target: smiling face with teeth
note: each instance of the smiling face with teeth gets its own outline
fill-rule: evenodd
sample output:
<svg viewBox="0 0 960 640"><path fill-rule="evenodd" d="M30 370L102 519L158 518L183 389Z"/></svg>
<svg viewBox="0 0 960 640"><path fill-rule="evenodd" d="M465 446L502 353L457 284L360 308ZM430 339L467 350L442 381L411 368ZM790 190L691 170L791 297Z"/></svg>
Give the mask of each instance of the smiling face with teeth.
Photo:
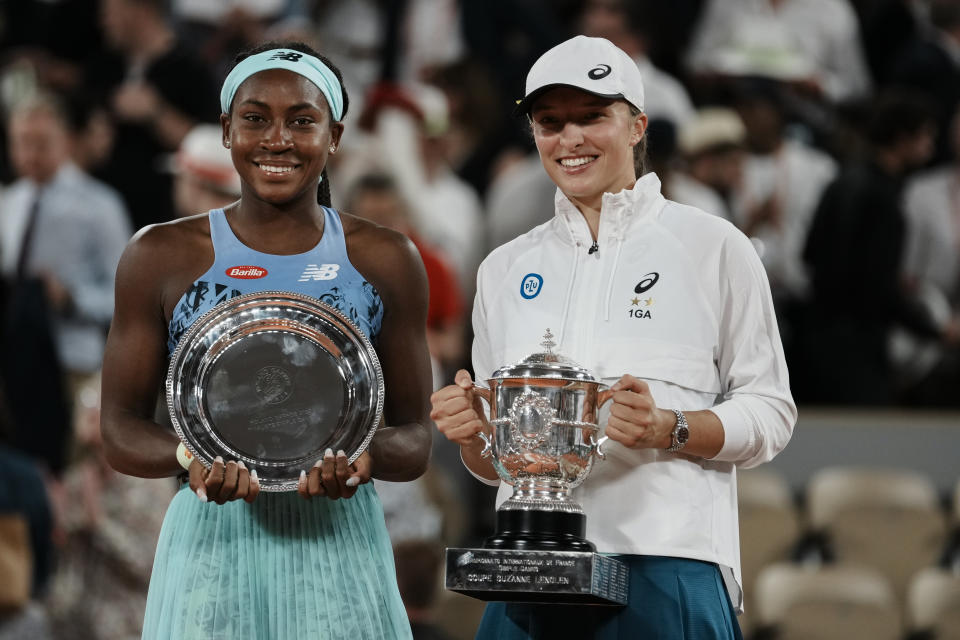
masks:
<svg viewBox="0 0 960 640"><path fill-rule="evenodd" d="M286 206L301 201L312 206L316 203L317 186L332 146L338 146L344 125L332 121L329 107L320 89L305 77L283 69L270 69L251 75L237 90L229 115L221 115L224 141L230 147L233 160L242 181L242 199Z"/></svg>
<svg viewBox="0 0 960 640"><path fill-rule="evenodd" d="M564 194L576 204L599 210L603 192L615 193L633 186L637 178L634 167L633 147L640 141L646 126L646 115L632 115L628 104L622 100L599 97L578 89L567 87L557 87L546 92L532 104L530 115L534 139L547 173Z"/></svg>

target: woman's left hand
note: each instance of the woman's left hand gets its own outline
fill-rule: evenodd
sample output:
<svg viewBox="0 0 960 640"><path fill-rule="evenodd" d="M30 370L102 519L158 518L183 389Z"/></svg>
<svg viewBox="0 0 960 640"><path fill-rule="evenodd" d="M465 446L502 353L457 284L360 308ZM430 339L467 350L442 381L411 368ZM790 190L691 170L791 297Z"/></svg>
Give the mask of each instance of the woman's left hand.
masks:
<svg viewBox="0 0 960 640"><path fill-rule="evenodd" d="M302 473L298 487L298 492L304 499L309 499L315 496L333 499L350 498L355 494L361 484L369 483L372 473L372 459L368 451L364 451L353 463L349 465L347 455L341 450L335 454L329 448L322 459L317 461L308 473Z"/></svg>
<svg viewBox="0 0 960 640"><path fill-rule="evenodd" d="M673 412L657 408L647 383L626 373L610 388L613 392L611 414L606 427L605 435L629 448L635 449L650 448L666 449L671 443L671 434L675 425L676 417Z"/></svg>

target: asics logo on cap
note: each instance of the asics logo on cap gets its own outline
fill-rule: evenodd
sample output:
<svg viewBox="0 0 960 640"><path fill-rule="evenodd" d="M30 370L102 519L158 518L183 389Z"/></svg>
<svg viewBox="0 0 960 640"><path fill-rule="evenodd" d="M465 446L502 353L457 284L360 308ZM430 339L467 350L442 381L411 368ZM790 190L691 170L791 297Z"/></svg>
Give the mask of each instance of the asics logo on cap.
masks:
<svg viewBox="0 0 960 640"><path fill-rule="evenodd" d="M590 79L597 80L601 79L609 75L612 70L610 66L605 64L601 64L596 67L592 69L588 72L588 76Z"/></svg>

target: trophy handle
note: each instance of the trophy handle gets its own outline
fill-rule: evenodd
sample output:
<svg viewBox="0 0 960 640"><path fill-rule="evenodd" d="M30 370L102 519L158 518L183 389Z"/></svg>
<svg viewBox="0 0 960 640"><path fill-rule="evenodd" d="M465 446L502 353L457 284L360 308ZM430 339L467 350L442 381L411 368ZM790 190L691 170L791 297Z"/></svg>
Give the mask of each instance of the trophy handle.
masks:
<svg viewBox="0 0 960 640"><path fill-rule="evenodd" d="M482 431L480 431L475 434L484 442L484 447L480 454L482 458L489 458L492 453L492 448L493 446L492 441L488 435Z"/></svg>
<svg viewBox="0 0 960 640"><path fill-rule="evenodd" d="M609 439L607 436L603 436L597 440L595 440L592 435L590 438L590 445L592 448L595 455L601 460L605 460L606 457L604 452L602 450L602 445Z"/></svg>
<svg viewBox="0 0 960 640"><path fill-rule="evenodd" d="M484 447L480 454L482 458L487 458L491 457L493 444L489 436L481 430L476 434L484 443ZM470 389L489 404L492 404L492 392L490 388L474 383Z"/></svg>
<svg viewBox="0 0 960 640"><path fill-rule="evenodd" d="M492 402L492 392L490 388L480 385L474 382L471 389L475 394L480 396L483 399L489 404Z"/></svg>
<svg viewBox="0 0 960 640"><path fill-rule="evenodd" d="M601 407L608 401L613 397L614 391L608 388L599 392L598 396L597 407Z"/></svg>

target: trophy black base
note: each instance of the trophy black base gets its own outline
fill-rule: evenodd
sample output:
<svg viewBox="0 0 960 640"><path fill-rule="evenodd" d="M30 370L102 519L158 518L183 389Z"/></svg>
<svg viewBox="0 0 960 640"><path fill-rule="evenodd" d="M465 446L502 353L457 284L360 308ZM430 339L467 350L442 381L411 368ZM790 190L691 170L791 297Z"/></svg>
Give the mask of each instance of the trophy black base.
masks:
<svg viewBox="0 0 960 640"><path fill-rule="evenodd" d="M533 510L498 510L496 518L496 533L485 540L484 547L490 549L562 551L595 552L595 546L584 538L586 519L582 513L572 513L557 511Z"/></svg>
<svg viewBox="0 0 960 640"><path fill-rule="evenodd" d="M619 560L590 551L555 551L478 548L447 548L445 588L482 600L550 604L576 604L610 606L622 606L627 603L628 589L628 567Z"/></svg>

